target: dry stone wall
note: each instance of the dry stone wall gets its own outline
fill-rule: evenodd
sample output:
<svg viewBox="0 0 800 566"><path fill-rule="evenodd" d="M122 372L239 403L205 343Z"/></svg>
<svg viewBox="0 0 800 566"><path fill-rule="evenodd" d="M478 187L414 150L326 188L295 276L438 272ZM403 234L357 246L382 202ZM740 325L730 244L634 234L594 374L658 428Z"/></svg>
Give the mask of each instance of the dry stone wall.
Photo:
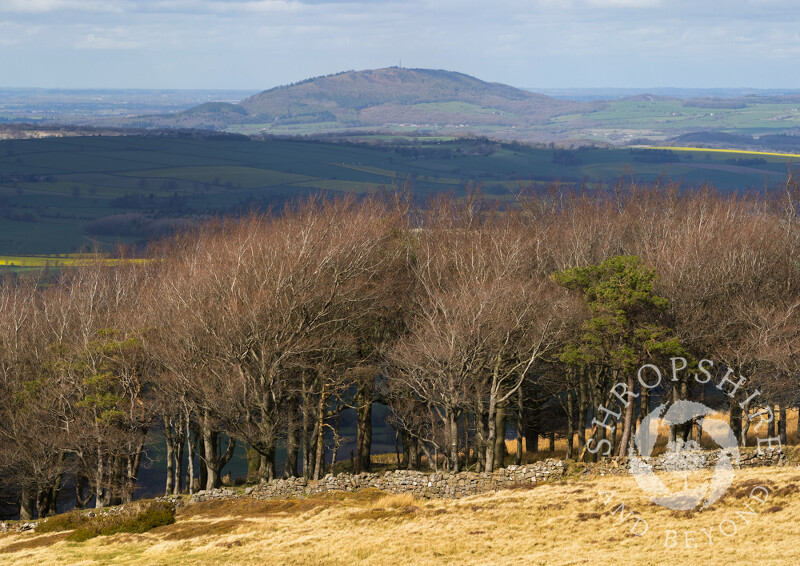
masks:
<svg viewBox="0 0 800 566"><path fill-rule="evenodd" d="M643 458L633 462L627 460L604 460L593 467L602 475L609 474L617 475L629 473L631 465L640 468L648 468L654 471L680 471L696 469L712 468L716 466L722 451L694 450L682 450L680 451L669 451L655 457ZM738 458L730 456L731 466L735 469L769 466L782 466L788 463L786 455L780 448L765 448L761 450L740 448Z"/></svg>
<svg viewBox="0 0 800 566"><path fill-rule="evenodd" d="M368 488L375 488L389 493L408 494L425 498L446 498L453 499L511 488L528 486L541 482L557 480L564 476L568 468L567 463L560 460L548 460L520 466L509 466L493 473L459 472L426 472L406 470L389 471L382 474L373 473L328 475L320 480L308 480L304 478L280 479L247 488L245 495L259 499L298 497L328 492L350 492ZM719 451L699 451L683 450L678 452L668 452L656 457L641 459L634 465L649 467L655 471L680 471L685 469L712 468L718 463ZM785 454L779 449L750 450L742 449L733 467L742 468L761 466L780 466L788 463ZM616 475L629 474L631 462L608 459L595 464L580 464L585 467L574 471L580 473L592 473ZM192 498L193 502L235 496L235 491L227 489L197 492Z"/></svg>
<svg viewBox="0 0 800 566"><path fill-rule="evenodd" d="M247 494L260 499L279 497L296 497L333 491L348 492L366 488L373 488L392 493L406 493L425 498L457 498L561 478L566 470L566 464L562 461L550 459L545 461L521 466L510 466L493 473L461 472L457 473L443 472L425 472L406 470L398 470L382 474L364 473L356 475L348 474L328 475L317 481L300 478L280 479L247 489Z"/></svg>

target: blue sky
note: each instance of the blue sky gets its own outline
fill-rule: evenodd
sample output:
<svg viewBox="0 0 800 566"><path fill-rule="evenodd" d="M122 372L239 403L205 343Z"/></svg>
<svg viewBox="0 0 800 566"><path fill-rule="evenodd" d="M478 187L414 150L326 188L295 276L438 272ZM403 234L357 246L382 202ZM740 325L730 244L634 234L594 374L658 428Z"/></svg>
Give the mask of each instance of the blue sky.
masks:
<svg viewBox="0 0 800 566"><path fill-rule="evenodd" d="M594 87L723 87L800 88L800 3L796 0L435 0L0 0L0 87L97 88L200 88L263 89L323 74L396 65L455 70L486 80L533 88Z"/></svg>

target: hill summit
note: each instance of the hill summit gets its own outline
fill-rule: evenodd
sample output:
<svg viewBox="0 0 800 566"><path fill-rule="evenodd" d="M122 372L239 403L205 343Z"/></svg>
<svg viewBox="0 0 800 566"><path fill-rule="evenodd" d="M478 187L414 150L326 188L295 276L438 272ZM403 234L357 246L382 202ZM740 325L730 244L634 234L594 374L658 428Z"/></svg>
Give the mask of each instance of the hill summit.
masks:
<svg viewBox="0 0 800 566"><path fill-rule="evenodd" d="M152 124L136 124L143 126L201 127L255 133L309 134L342 131L433 131L445 133L460 131L474 134L503 132L505 137L523 137L518 134L557 115L586 112L593 108L592 104L561 100L498 83L490 83L462 73L440 70L389 67L375 70L350 71L314 78L264 91L237 104L209 103L175 114L158 117Z"/></svg>

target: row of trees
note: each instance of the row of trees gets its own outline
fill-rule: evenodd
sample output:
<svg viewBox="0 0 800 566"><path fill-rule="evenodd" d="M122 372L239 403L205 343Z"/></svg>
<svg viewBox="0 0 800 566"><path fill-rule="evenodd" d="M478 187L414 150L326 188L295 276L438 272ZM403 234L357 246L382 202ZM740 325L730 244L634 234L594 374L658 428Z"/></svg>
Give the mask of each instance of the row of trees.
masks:
<svg viewBox="0 0 800 566"><path fill-rule="evenodd" d="M312 199L276 214L221 221L152 246L146 259L91 263L50 277L6 279L0 290L0 489L19 500L22 518L49 514L68 488L78 506L132 499L149 432L164 432L168 494L217 486L238 441L247 446L253 470L263 479L303 474L317 479L325 473L331 435L338 442L337 418L346 410L357 416L354 472L370 470L372 407L378 401L391 407L389 422L402 440L402 466L489 470L504 465L506 430L516 430L520 459L523 434L531 451L542 433L565 434L568 458L614 454L624 457L638 422L656 401L695 398L727 410L743 444L753 415L768 415L766 432L785 437L786 409L797 405L800 298L800 236L793 183L783 193L757 196L721 196L712 191L684 192L675 187L620 187L609 191L520 195L513 206L497 207L474 195L415 208L402 198ZM651 391L637 383L636 367L648 362L668 369L676 357L686 358L686 369ZM691 377L702 358L715 360L710 372L748 376L742 387L720 391ZM611 412L620 423L618 433L597 425ZM688 440L693 427L671 430ZM631 395L619 395L621 382Z"/></svg>

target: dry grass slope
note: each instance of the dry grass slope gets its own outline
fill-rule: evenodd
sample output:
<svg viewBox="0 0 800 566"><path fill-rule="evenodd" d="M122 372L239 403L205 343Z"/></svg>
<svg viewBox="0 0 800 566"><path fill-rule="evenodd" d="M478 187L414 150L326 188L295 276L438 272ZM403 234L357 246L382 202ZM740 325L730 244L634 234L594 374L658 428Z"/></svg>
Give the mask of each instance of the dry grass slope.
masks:
<svg viewBox="0 0 800 566"><path fill-rule="evenodd" d="M760 566L800 562L800 549L795 541L800 512L800 469L794 466L778 469L740 470L727 494L710 509L700 512L676 512L652 504L630 476L580 476L563 482L454 501L426 501L368 490L353 494L338 494L294 500L258 501L244 499L196 504L180 510L176 523L141 534L120 534L79 543L65 541L65 534L0 534L0 563L7 564L244 564L569 564L737 564L757 562Z"/></svg>

